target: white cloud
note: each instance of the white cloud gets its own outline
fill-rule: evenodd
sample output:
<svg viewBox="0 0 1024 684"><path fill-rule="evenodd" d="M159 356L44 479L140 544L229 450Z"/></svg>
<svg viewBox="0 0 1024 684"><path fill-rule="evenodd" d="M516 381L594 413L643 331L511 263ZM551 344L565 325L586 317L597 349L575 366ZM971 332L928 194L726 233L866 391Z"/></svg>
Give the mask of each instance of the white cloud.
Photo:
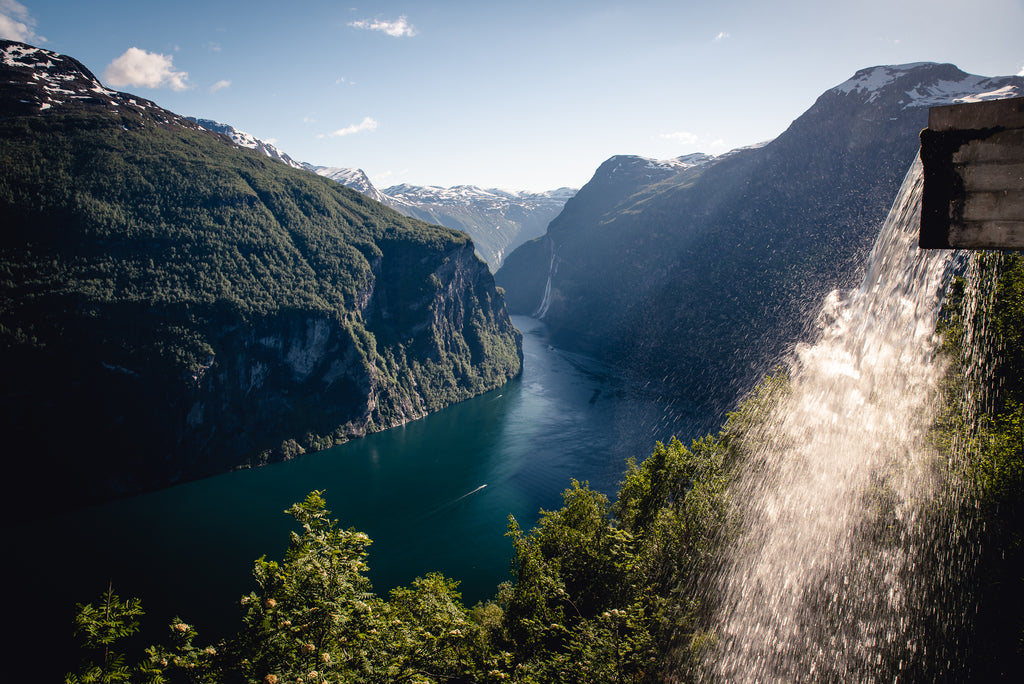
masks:
<svg viewBox="0 0 1024 684"><path fill-rule="evenodd" d="M397 20L392 22L377 20L364 20L351 22L347 25L356 28L370 30L381 31L392 37L410 37L417 34L415 27L408 23L406 16L402 15Z"/></svg>
<svg viewBox="0 0 1024 684"><path fill-rule="evenodd" d="M695 134L683 131L666 133L660 135L661 138L671 140L685 147L697 148L704 152L711 153L724 151L728 148L725 140L721 138L711 139L703 138Z"/></svg>
<svg viewBox="0 0 1024 684"><path fill-rule="evenodd" d="M154 88L169 87L177 92L189 89L187 72L173 70L173 57L149 52L133 47L107 65L103 78L108 84L116 87L137 86Z"/></svg>
<svg viewBox="0 0 1024 684"><path fill-rule="evenodd" d="M232 82L229 80L219 80L210 87L210 93L215 93L220 90L225 89L231 86Z"/></svg>
<svg viewBox="0 0 1024 684"><path fill-rule="evenodd" d="M696 144L699 140L698 136L692 133L681 131L678 132L666 133L660 135L660 137L672 140L684 145L691 145Z"/></svg>
<svg viewBox="0 0 1024 684"><path fill-rule="evenodd" d="M393 176L397 175L400 177L404 176L409 173L409 168L405 168L397 172L391 170L387 170L380 173L376 174L371 178L371 182L376 186L381 187L388 183Z"/></svg>
<svg viewBox="0 0 1024 684"><path fill-rule="evenodd" d="M378 126L378 122L370 117L366 117L358 124L354 124L344 128L336 130L328 134L318 136L321 137L338 137L345 136L365 131L370 131L375 130Z"/></svg>
<svg viewBox="0 0 1024 684"><path fill-rule="evenodd" d="M726 39L730 37L730 34L727 32L719 32L715 37L715 41L720 41Z"/></svg>
<svg viewBox="0 0 1024 684"><path fill-rule="evenodd" d="M1020 76L1024 76L1024 67L1023 65L1017 75Z"/></svg>
<svg viewBox="0 0 1024 684"><path fill-rule="evenodd" d="M31 42L35 41L46 42L46 39L36 35L34 30L36 22L26 7L15 0L0 0L0 39L12 40L22 42Z"/></svg>

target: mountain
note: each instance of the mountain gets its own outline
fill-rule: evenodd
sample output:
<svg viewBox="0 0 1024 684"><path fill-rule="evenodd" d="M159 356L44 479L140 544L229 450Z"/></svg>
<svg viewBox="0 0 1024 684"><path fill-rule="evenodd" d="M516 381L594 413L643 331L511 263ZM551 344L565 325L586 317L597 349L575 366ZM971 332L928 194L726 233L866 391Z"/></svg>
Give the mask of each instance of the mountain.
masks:
<svg viewBox="0 0 1024 684"><path fill-rule="evenodd" d="M307 164L296 161L286 154L277 149L274 145L261 140L250 134L239 130L227 124L208 119L201 119L190 116L187 119L196 123L205 129L225 135L236 145L257 151L292 167L309 170Z"/></svg>
<svg viewBox="0 0 1024 684"><path fill-rule="evenodd" d="M360 169L328 167L318 166L295 160L272 144L222 122L189 116L188 119L208 130L224 135L237 146L251 149L294 168L310 171L346 186L350 187L379 202L384 202L387 198L372 183L366 174Z"/></svg>
<svg viewBox="0 0 1024 684"><path fill-rule="evenodd" d="M449 188L415 186L403 184L386 188L384 202L406 215L464 231L473 238L478 253L488 264L492 271L499 268L506 254L525 242L543 235L550 221L560 213L567 200L575 194L575 189L566 188L540 193L494 189L483 189L470 185L462 185Z"/></svg>
<svg viewBox="0 0 1024 684"><path fill-rule="evenodd" d="M376 188L362 169L312 166L307 164L306 168L324 177L356 190L376 201L391 205L390 198Z"/></svg>
<svg viewBox="0 0 1024 684"><path fill-rule="evenodd" d="M265 150L247 149L149 101L107 89L76 59L20 43L0 40L0 375L0 425L6 441L4 513L26 515L42 492L49 507L153 489L174 482L283 459L403 423L503 384L521 370L521 342L490 274L463 233L414 220L337 183L268 158Z"/></svg>
<svg viewBox="0 0 1024 684"><path fill-rule="evenodd" d="M995 98L1024 93L1024 78L987 78L966 74L950 64L920 63L868 68L820 96L814 105L773 141L677 169L636 157L615 157L605 162L551 224L545 236L525 244L508 256L495 277L512 312L539 315L545 320L556 345L591 353L625 369L663 395L699 404L710 429L753 382L780 361L793 343L810 335L806 319L828 292L857 285L862 265L900 184L919 148L918 134L927 124L928 106L962 100Z"/></svg>
<svg viewBox="0 0 1024 684"><path fill-rule="evenodd" d="M497 270L505 255L526 241L543 235L549 222L558 215L567 200L575 194L576 189L566 188L540 193L479 188L470 184L448 188L402 184L378 190L362 169L319 166L294 160L273 145L222 122L188 117L207 129L225 135L237 145L258 151L290 166L307 170L352 188L411 217L465 232L473 239L478 255L487 262L492 271Z"/></svg>

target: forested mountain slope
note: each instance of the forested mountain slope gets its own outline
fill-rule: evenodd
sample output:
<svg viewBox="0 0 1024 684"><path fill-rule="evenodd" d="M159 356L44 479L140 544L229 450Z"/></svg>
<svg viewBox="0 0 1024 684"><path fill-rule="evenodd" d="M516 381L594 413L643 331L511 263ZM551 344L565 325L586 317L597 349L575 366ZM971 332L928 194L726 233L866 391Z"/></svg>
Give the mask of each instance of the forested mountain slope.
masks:
<svg viewBox="0 0 1024 684"><path fill-rule="evenodd" d="M241 148L146 100L106 89L75 59L4 40L0 44L0 282L0 419L5 437L5 506L13 507L41 488L64 505L286 458L411 420L504 383L521 369L520 341L487 269L465 234L413 220L334 182Z"/></svg>

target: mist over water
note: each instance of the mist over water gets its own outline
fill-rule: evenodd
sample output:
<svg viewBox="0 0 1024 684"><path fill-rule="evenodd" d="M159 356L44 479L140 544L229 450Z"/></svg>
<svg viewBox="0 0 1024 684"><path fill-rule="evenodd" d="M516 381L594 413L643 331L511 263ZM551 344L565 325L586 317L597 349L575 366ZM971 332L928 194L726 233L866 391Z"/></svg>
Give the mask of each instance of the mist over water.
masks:
<svg viewBox="0 0 1024 684"><path fill-rule="evenodd" d="M742 529L706 592L705 603L712 607L711 629L717 640L704 660L703 679L713 681L892 681L900 672L945 672L949 649L936 649L930 634L944 619L934 599L943 579L932 574L936 567L957 571L943 555L953 544L949 524L937 522L934 503L940 492L949 493L948 464L930 444L928 435L938 409L939 383L945 368L936 358L935 324L954 253L917 249L922 178L919 160L910 169L874 248L861 288L848 294L830 293L819 312L819 341L797 348L790 370L790 390L779 400L758 432L747 439L753 448L731 492Z"/></svg>

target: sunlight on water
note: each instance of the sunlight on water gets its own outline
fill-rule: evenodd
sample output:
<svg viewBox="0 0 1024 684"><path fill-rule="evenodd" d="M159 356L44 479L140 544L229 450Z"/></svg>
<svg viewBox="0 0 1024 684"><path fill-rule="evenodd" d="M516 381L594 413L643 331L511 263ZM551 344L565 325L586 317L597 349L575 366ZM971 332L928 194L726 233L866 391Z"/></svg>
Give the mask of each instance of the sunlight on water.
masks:
<svg viewBox="0 0 1024 684"><path fill-rule="evenodd" d="M942 486L946 468L928 442L943 367L935 359L935 323L953 252L917 249L922 181L920 162L914 162L874 248L862 286L852 293L828 295L817 320L821 332L817 343L798 348L790 370L791 388L752 440L757 446L732 492L743 527L706 599L714 611L716 644L705 660L703 678L712 681L875 681L883 671L888 681L914 663L943 656L928 652L925 630L934 622L920 618L933 584L919 582L921 558L934 550L934 530L926 522L927 506ZM933 664L924 669L943 670Z"/></svg>

